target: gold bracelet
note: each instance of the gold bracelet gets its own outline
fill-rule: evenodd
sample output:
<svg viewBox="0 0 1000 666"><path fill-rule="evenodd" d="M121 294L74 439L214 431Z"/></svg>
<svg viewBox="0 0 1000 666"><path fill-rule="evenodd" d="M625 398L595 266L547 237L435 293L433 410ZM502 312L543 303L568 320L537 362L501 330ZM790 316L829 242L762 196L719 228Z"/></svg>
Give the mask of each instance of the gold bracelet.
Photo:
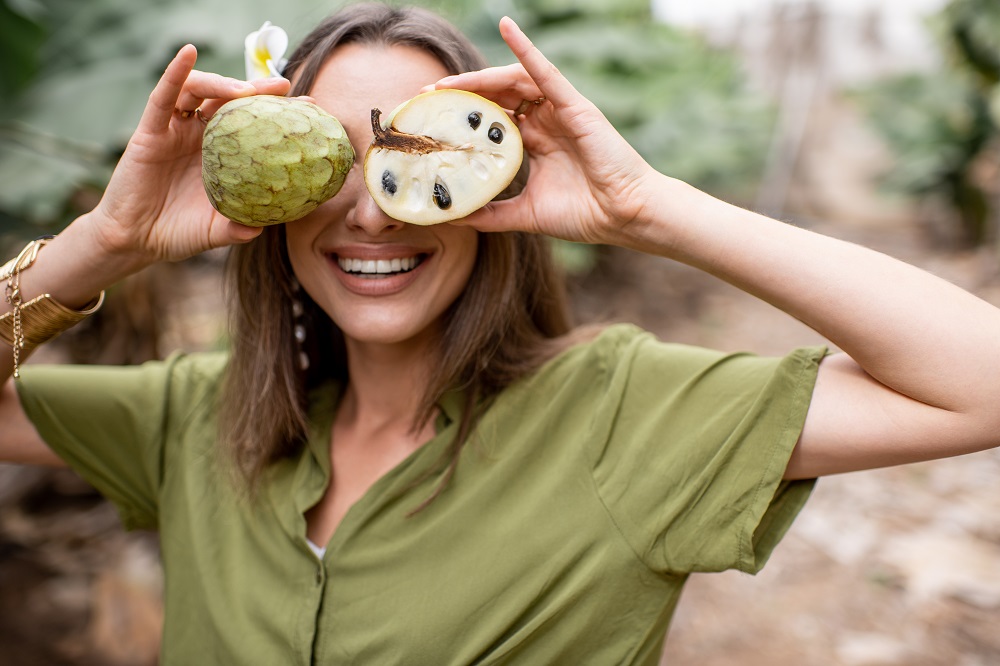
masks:
<svg viewBox="0 0 1000 666"><path fill-rule="evenodd" d="M21 305L20 312L22 333L19 337L20 347L26 354L99 310L103 303L104 291L83 310L77 311L66 307L47 294L40 295ZM13 347L15 339L13 328L13 311L0 316L0 339Z"/></svg>
<svg viewBox="0 0 1000 666"><path fill-rule="evenodd" d="M28 244L17 257L0 268L0 280L7 279L5 291L6 299L13 309L0 317L0 338L13 348L14 378L20 378L20 363L22 353L26 356L39 345L50 340L98 310L104 302L105 292L101 292L95 300L79 311L68 308L52 298L50 294L43 294L24 303L20 291L20 274L34 263L40 249L51 240L51 236L37 239Z"/></svg>
<svg viewBox="0 0 1000 666"><path fill-rule="evenodd" d="M34 262L41 248L48 244L55 237L51 235L46 235L35 239L27 244L17 256L9 261L0 268L0 281L13 279L17 274L31 266Z"/></svg>

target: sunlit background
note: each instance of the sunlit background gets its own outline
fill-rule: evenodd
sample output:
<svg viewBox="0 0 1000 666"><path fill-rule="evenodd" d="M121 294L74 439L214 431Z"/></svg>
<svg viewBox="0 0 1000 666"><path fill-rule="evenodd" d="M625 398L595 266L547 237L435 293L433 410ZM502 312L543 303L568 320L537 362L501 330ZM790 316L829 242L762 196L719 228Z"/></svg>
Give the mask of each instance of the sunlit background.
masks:
<svg viewBox="0 0 1000 666"><path fill-rule="evenodd" d="M906 259L1000 304L1000 4L994 0L653 0L442 0L415 3L440 11L464 29L496 65L513 61L495 30L500 16L511 16L655 167L730 201ZM676 665L983 665L1000 663L1000 459L992 452L949 461L826 479L760 577L727 574L694 578L686 592L667 643L664 662ZM287 29L293 45L340 3L307 0L0 0L0 247L4 259L29 238L57 231L95 205L160 72L177 48L190 41L200 48L199 68L242 77L244 36L268 20ZM73 473L0 465L0 664L155 664L162 616L155 534L123 534L114 511ZM724 349L776 354L820 340L812 331L716 280L671 262L618 249L557 243L553 246L567 273L579 321L628 319L665 338ZM184 350L224 347L226 339L218 279L224 251L153 268L116 285L102 313L38 352L32 362L136 363Z"/></svg>

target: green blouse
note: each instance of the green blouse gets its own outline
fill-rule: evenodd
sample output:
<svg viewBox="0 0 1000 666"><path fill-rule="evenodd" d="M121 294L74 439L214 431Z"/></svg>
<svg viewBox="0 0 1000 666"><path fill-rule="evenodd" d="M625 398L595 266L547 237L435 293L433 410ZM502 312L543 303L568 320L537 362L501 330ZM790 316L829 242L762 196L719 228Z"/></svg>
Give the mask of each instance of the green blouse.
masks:
<svg viewBox="0 0 1000 666"><path fill-rule="evenodd" d="M440 478L440 460L457 427L459 395L444 397L435 437L383 477L350 509L319 560L307 545L304 512L321 498L330 478L329 437L339 389L331 384L311 397L312 434L299 454L276 465L264 490L254 502L237 498L215 454L215 406L226 359L224 354L192 354L130 368L28 366L17 386L25 409L46 443L118 506L126 526L159 530L165 578L165 618L162 664L195 664L657 664L671 614L690 571L759 570L811 491L812 483L780 480L804 421L823 348L800 349L780 360L661 343L631 325L612 326L592 342L574 347L505 391L485 413L444 494L412 518L406 514L430 494ZM413 485L429 469L432 477Z"/></svg>

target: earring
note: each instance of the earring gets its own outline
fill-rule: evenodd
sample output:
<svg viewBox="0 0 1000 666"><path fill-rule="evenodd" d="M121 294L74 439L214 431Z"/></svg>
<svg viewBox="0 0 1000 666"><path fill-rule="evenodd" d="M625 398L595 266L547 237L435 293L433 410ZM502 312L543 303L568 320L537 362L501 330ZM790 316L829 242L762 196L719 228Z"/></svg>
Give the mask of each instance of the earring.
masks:
<svg viewBox="0 0 1000 666"><path fill-rule="evenodd" d="M294 324L293 331L297 346L298 365L302 371L306 371L310 366L310 361L308 356L304 349L304 344L306 340L307 331L304 321L305 308L299 297L301 290L300 285L296 279L292 277L292 285L293 297L291 303Z"/></svg>

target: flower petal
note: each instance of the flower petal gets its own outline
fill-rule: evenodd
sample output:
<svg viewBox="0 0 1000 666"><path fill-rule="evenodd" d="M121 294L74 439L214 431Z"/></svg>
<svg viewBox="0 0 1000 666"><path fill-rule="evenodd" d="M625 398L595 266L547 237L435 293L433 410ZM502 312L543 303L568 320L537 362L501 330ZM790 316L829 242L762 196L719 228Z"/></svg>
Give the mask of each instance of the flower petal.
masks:
<svg viewBox="0 0 1000 666"><path fill-rule="evenodd" d="M251 33L245 38L245 67L247 80L272 77L281 77L281 72L286 61L283 57L288 47L288 37L284 30L266 21L259 30Z"/></svg>

